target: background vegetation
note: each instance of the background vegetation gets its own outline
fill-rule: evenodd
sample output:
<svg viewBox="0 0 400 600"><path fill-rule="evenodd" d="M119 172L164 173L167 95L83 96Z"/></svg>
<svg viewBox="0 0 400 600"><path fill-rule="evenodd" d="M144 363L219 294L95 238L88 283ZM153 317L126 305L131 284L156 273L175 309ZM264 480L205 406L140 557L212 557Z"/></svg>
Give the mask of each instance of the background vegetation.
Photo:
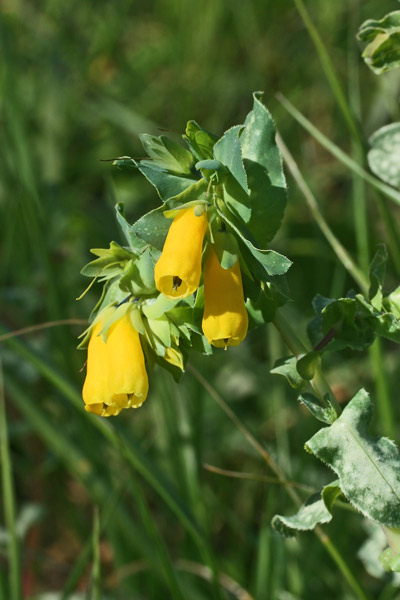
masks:
<svg viewBox="0 0 400 600"><path fill-rule="evenodd" d="M302 449L316 428L315 421L298 406L295 391L269 372L277 358L288 353L272 325L252 332L240 347L207 357L195 356L179 387L159 368L152 373L149 399L139 411L127 411L107 423L84 413L80 395L85 355L75 350L82 323L45 329L1 342L8 434L3 414L1 427L3 478L2 513L9 532L0 531L0 598L17 600L20 579L23 598L74 598L145 599L181 598L199 600L211 598L270 599L343 599L355 597L318 538L311 533L286 541L269 528L273 514L294 511L293 504L260 455L237 427L246 426L291 479L312 489L331 475ZM76 302L87 282L78 272L90 258L89 248L106 247L110 239L123 241L112 212L115 201L123 201L130 221L159 203L153 188L140 174L116 172L104 159L144 155L137 135L167 129L176 140L190 118L219 135L229 126L241 122L252 106L251 92L261 88L282 136L294 156L332 230L362 266L387 233L375 195L367 189L365 206L361 183L296 123L274 95L280 91L331 140L350 154L354 150L350 134L327 81L320 60L293 0L190 0L117 1L3 0L0 16L0 94L2 159L0 163L0 334L59 319L86 319L99 290ZM361 61L355 35L362 20L381 17L398 6L391 0L331 2L316 0L307 3L312 19L326 45L343 89L360 118L366 136L388 122L399 120L400 80L396 71L377 77ZM271 246L294 261L288 277L293 302L284 310L302 337L312 313L311 301L316 292L337 298L355 286L316 225L300 191L289 175L289 201L284 225ZM363 385L375 396L390 392L394 414L400 416L395 394L400 381L394 349L388 342L381 366L366 352L331 355L325 361L326 374L341 403L346 401ZM368 595L383 600L398 597L393 579L369 575L357 553L369 534L361 517L338 507L332 524L324 528ZM376 432L396 434L393 417L380 407L375 424ZM369 249L356 242L366 214L369 228ZM215 399L219 393L239 418L235 425ZM395 263L389 262L388 289L399 284ZM207 465L239 473L247 479L212 472ZM387 204L394 229L399 222L398 207ZM16 491L12 502L10 475Z"/></svg>

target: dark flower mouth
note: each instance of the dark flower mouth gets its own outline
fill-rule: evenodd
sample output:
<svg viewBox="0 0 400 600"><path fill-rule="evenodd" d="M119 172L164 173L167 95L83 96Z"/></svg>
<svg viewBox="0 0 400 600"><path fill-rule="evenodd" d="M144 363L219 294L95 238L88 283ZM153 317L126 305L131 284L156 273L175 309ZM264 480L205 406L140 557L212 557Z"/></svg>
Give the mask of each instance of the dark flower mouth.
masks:
<svg viewBox="0 0 400 600"><path fill-rule="evenodd" d="M182 279L178 276L173 276L173 284L172 288L174 291L178 290L182 282Z"/></svg>

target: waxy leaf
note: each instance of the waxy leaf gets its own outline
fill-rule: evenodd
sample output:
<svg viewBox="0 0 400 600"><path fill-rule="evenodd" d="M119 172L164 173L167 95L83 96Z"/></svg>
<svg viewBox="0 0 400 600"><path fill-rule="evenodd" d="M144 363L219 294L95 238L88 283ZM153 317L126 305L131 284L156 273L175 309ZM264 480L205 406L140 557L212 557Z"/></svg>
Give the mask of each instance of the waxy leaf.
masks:
<svg viewBox="0 0 400 600"><path fill-rule="evenodd" d="M191 185L177 195L170 197L166 203L167 210L171 210L179 208L183 206L198 203L206 203L210 201L208 194L208 182L204 179L196 181L192 181Z"/></svg>
<svg viewBox="0 0 400 600"><path fill-rule="evenodd" d="M339 477L341 489L348 500L366 517L383 525L394 527L400 527L400 457L398 449L394 442L386 438L373 438L368 433L373 411L372 402L367 392L362 389L354 396L338 419L329 427L321 429L305 444L305 448L331 467Z"/></svg>
<svg viewBox="0 0 400 600"><path fill-rule="evenodd" d="M274 529L283 536L288 537L296 535L298 531L312 530L318 524L322 524L330 522L332 518L332 507L338 496L342 495L338 479L322 489L321 493L315 493L304 503L296 514L288 517L280 515L275 515L272 520L271 524Z"/></svg>
<svg viewBox="0 0 400 600"><path fill-rule="evenodd" d="M385 245L383 244L378 244L378 249L371 262L369 273L370 282L369 297L371 304L376 310L381 311L382 307L383 294L382 289L383 284L386 273L386 266L388 257Z"/></svg>
<svg viewBox="0 0 400 600"><path fill-rule="evenodd" d="M297 359L293 356L289 356L277 360L273 368L270 372L273 374L283 375L287 380L292 388L299 390L303 389L307 385L307 381L302 378L299 374L297 370L296 365Z"/></svg>
<svg viewBox="0 0 400 600"><path fill-rule="evenodd" d="M371 147L368 153L368 162L372 171L385 182L396 187L400 187L400 123L396 122L385 126L376 131L369 139Z"/></svg>
<svg viewBox="0 0 400 600"><path fill-rule="evenodd" d="M150 166L146 164L138 163L138 168L140 171L146 178L156 189L162 201L165 202L170 198L179 194L194 183L197 180L193 178L181 177L177 176L163 170L155 166Z"/></svg>
<svg viewBox="0 0 400 600"><path fill-rule="evenodd" d="M217 211L222 218L233 230L237 234L239 239L243 242L244 246L242 250L242 254L248 265L250 271L254 274L256 278L263 281L267 281L269 276L282 275L286 273L292 264L290 260L284 256L272 250L265 250L257 248L250 240L251 236L244 226L239 226L238 220L235 220L233 215L228 214L227 210L222 211L218 206Z"/></svg>
<svg viewBox="0 0 400 600"><path fill-rule="evenodd" d="M273 283L267 283L262 291L261 289L257 298L253 299L248 298L246 302L246 308L248 312L250 329L272 321L274 318L277 309L282 306L288 301L288 297L281 292Z"/></svg>
<svg viewBox="0 0 400 600"><path fill-rule="evenodd" d="M152 160L151 162L145 160L141 161L141 165L153 167L154 165L173 174L190 175L192 167L194 162L192 154L184 147L165 136L158 137L142 133L139 137L147 153Z"/></svg>
<svg viewBox="0 0 400 600"><path fill-rule="evenodd" d="M222 137L215 144L213 149L215 158L221 163L228 168L230 172L245 192L248 192L246 172L244 168L241 152L241 147L239 139L240 132L244 127L240 125L237 125L226 131Z"/></svg>
<svg viewBox="0 0 400 600"><path fill-rule="evenodd" d="M361 26L357 35L359 40L367 43L362 55L367 65L378 75L386 71L400 66L400 11L395 11L388 14L381 20L367 20Z"/></svg>
<svg viewBox="0 0 400 600"><path fill-rule="evenodd" d="M230 269L235 265L239 258L239 248L235 237L232 233L224 231L226 232L214 232L214 241L213 248L223 269Z"/></svg>
<svg viewBox="0 0 400 600"><path fill-rule="evenodd" d="M132 225L130 231L130 235L132 239L138 238L143 242L148 244L161 252L171 223L171 220L164 217L162 210L159 207L146 214Z"/></svg>
<svg viewBox="0 0 400 600"><path fill-rule="evenodd" d="M210 133L199 126L195 121L192 120L187 123L185 134L183 137L195 157L197 161L212 159L213 155L213 147L218 138L213 134Z"/></svg>
<svg viewBox="0 0 400 600"><path fill-rule="evenodd" d="M280 227L286 206L286 182L284 174L281 155L275 139L276 134L275 125L269 112L261 101L262 94L258 91L254 95L254 104L253 109L248 115L245 121L245 126L240 137L243 161L246 173L250 199L249 204L251 208L251 219L247 221L247 227L255 238L260 248L265 248L267 244L274 236Z"/></svg>
<svg viewBox="0 0 400 600"><path fill-rule="evenodd" d="M337 418L337 414L334 408L329 399L329 395L325 395L324 398L327 406L323 406L319 400L312 394L308 393L303 393L298 399L300 403L304 405L311 413L315 418L322 422L331 425Z"/></svg>

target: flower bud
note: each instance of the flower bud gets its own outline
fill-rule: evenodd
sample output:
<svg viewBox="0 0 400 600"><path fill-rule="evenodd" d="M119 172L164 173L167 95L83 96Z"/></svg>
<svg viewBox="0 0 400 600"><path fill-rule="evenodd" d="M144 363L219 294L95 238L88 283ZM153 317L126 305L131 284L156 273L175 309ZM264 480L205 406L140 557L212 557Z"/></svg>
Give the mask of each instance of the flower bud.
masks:
<svg viewBox="0 0 400 600"><path fill-rule="evenodd" d="M248 316L244 301L243 288L239 260L229 269L222 268L212 247L205 266L204 281L204 311L202 325L203 332L210 344L219 347L235 346L241 343L246 336L248 327Z"/></svg>
<svg viewBox="0 0 400 600"><path fill-rule="evenodd" d="M195 205L189 208L180 210L171 225L166 238L161 256L155 266L154 274L157 289L167 297L171 299L188 297L198 288L201 275L201 264L203 240L207 227L207 215L206 211L197 217L195 213Z"/></svg>

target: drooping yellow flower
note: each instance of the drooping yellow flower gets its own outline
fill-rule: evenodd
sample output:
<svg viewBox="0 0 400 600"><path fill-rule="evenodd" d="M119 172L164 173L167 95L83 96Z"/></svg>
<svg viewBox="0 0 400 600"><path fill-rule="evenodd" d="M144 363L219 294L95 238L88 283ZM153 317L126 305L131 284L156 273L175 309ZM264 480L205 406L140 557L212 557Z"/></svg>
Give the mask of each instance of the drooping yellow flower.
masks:
<svg viewBox="0 0 400 600"><path fill-rule="evenodd" d="M195 212L195 206L186 209L182 209L174 219L168 232L160 258L156 264L154 274L157 289L168 298L184 298L192 294L198 288L201 275L201 263L203 239L207 228L207 215L205 211L198 217Z"/></svg>
<svg viewBox="0 0 400 600"><path fill-rule="evenodd" d="M138 332L133 326L128 313L109 327L106 343L100 333L104 324L100 320L94 327L88 346L87 374L83 388L83 396L86 410L102 416L118 415L123 408L137 408L145 401L148 391L148 380L143 353Z"/></svg>
<svg viewBox="0 0 400 600"><path fill-rule="evenodd" d="M241 343L246 336L248 328L248 316L244 301L242 281L239 263L238 260L233 267L229 269L222 268L213 249L210 249L204 272L204 311L202 325L203 332L210 344L219 347L235 346Z"/></svg>

